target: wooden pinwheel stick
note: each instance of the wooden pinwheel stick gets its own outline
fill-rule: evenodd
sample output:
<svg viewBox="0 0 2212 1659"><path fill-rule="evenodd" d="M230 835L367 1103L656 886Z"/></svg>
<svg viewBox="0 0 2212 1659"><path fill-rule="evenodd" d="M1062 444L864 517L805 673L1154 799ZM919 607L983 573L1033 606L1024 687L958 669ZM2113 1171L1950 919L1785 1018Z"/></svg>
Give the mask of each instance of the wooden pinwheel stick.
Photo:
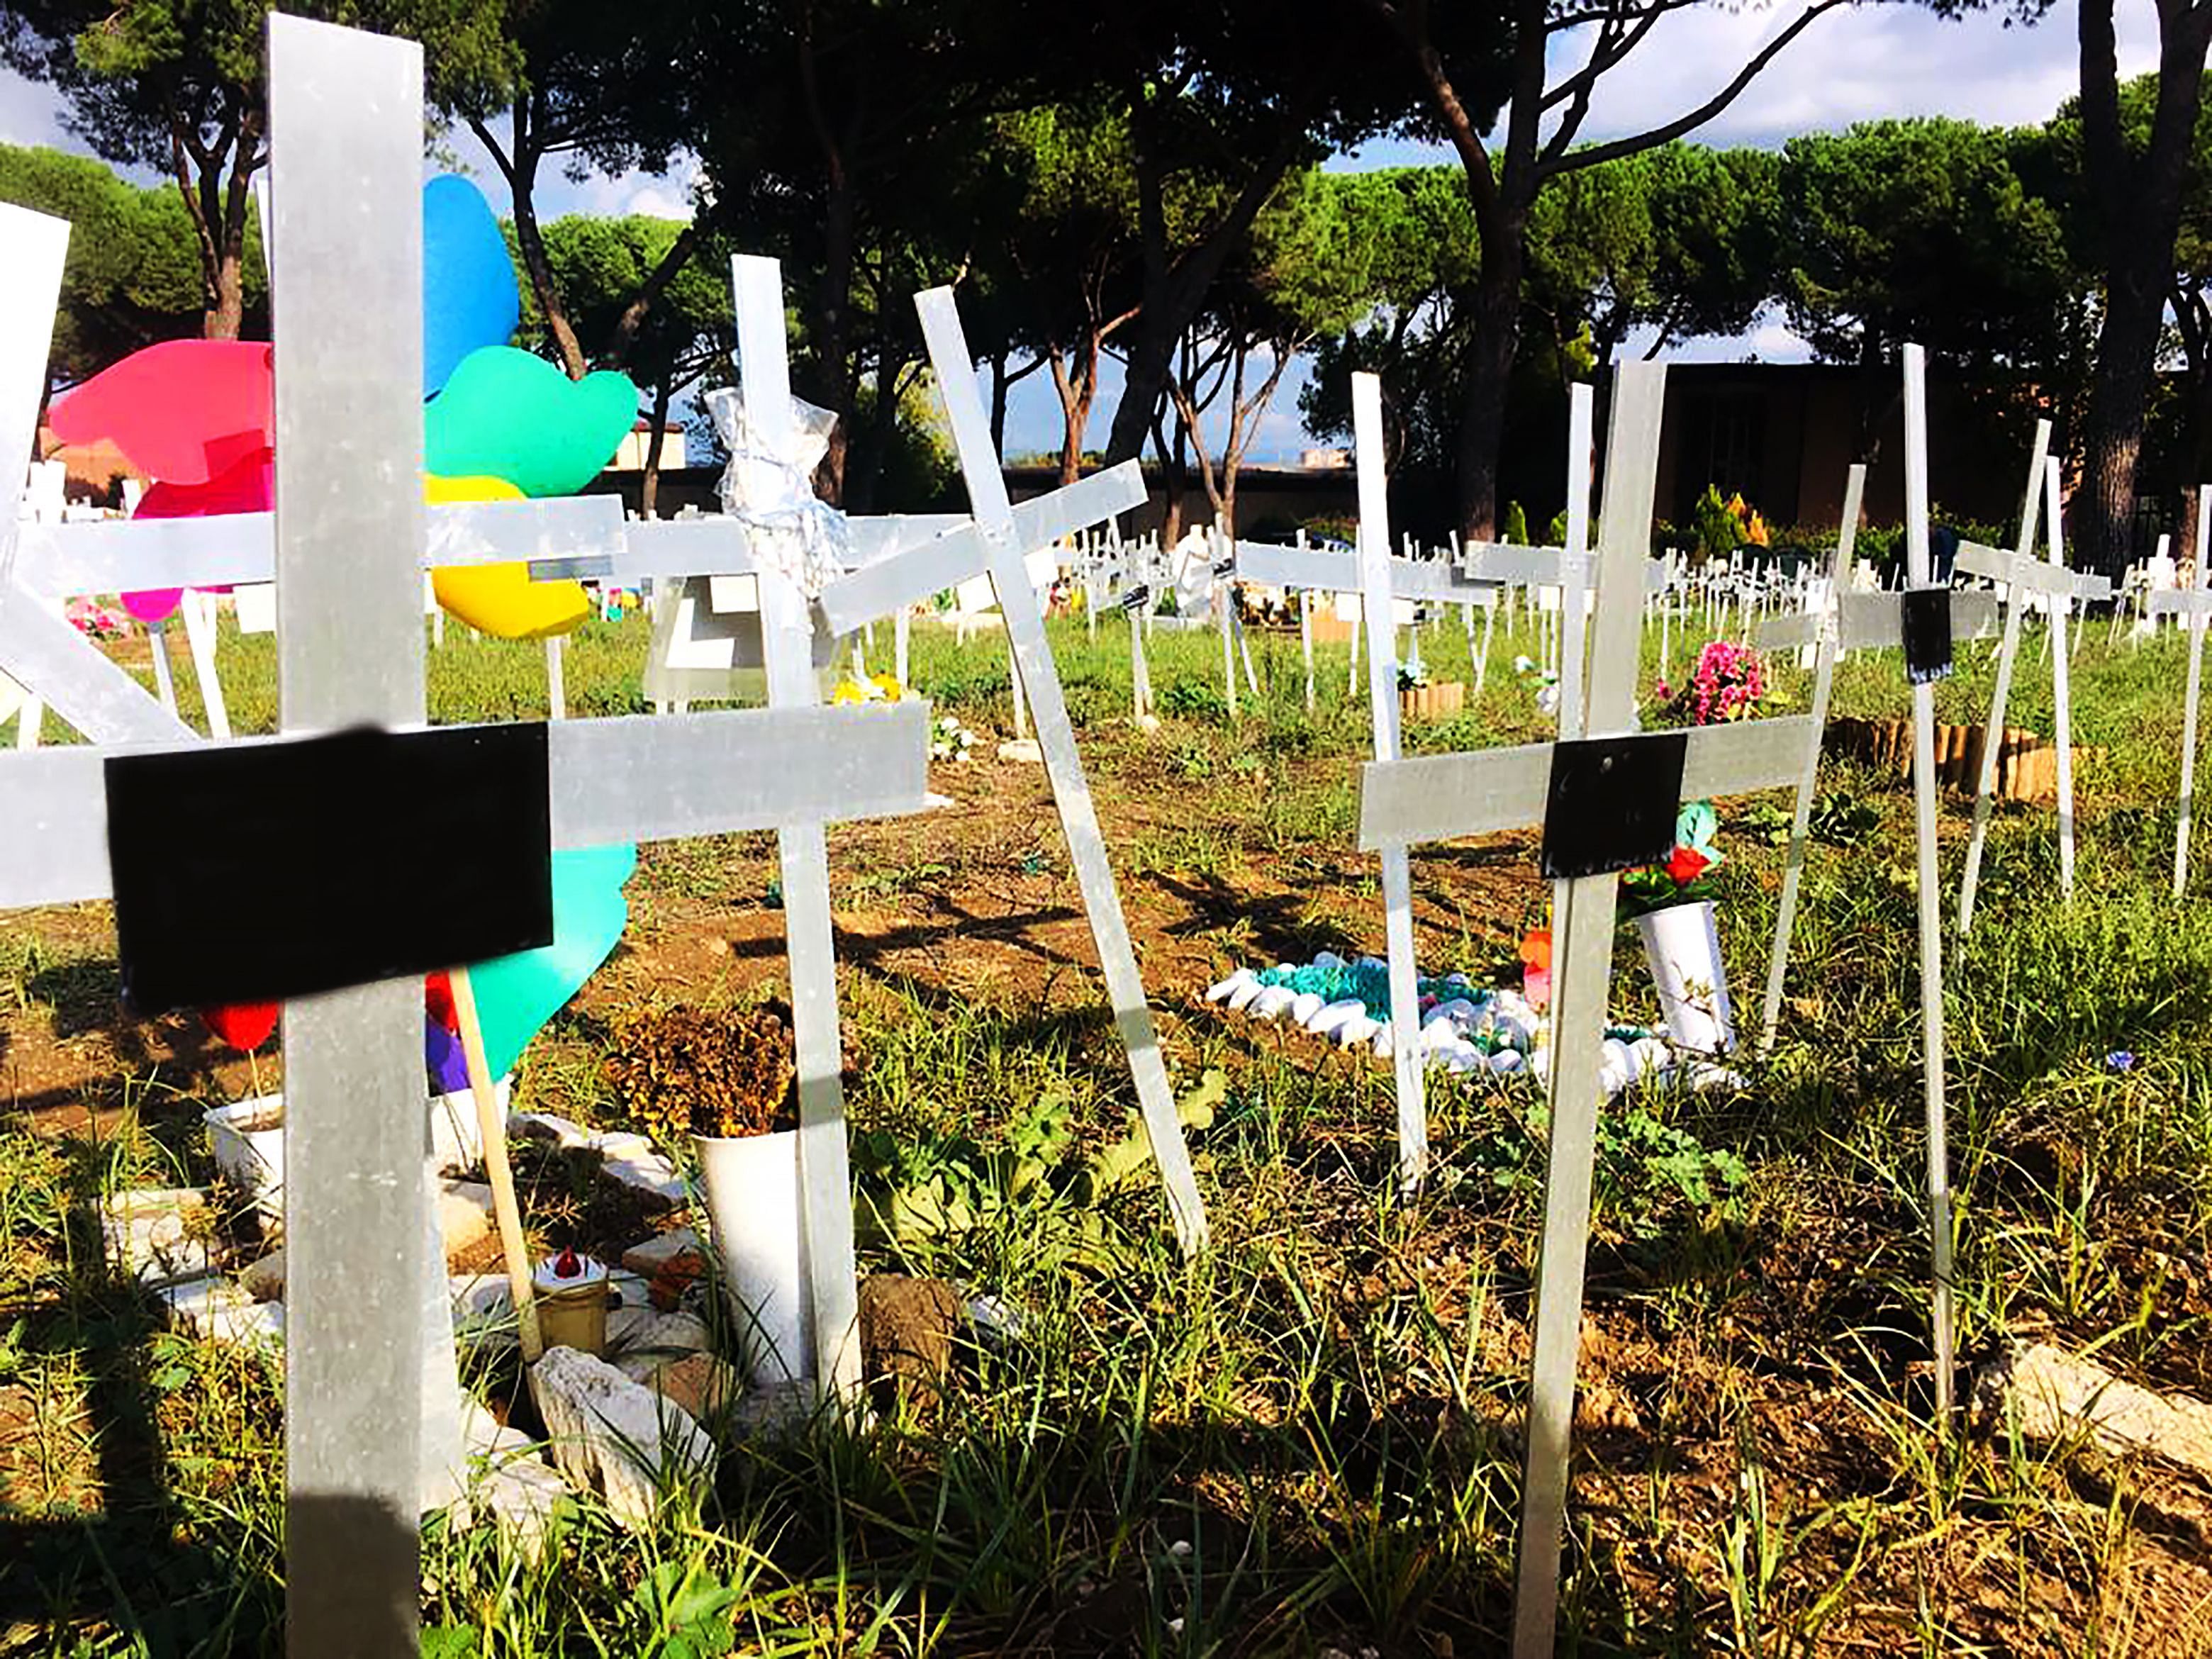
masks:
<svg viewBox="0 0 2212 1659"><path fill-rule="evenodd" d="M544 1351L533 1303L533 1272L524 1231L507 1146L505 1119L487 1060L483 1035L468 969L456 966L447 973L476 1112L488 1181L492 1193L494 1212L517 1316L520 1340L525 1364L534 1364Z"/></svg>

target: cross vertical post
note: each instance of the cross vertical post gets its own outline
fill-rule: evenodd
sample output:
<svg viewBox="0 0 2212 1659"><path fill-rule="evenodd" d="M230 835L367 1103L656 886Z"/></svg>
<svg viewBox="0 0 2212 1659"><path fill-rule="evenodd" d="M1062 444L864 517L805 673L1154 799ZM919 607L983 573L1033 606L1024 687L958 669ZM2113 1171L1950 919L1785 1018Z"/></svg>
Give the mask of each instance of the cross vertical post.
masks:
<svg viewBox="0 0 2212 1659"><path fill-rule="evenodd" d="M792 983L793 1037L799 1074L802 1196L815 1381L824 1395L843 1395L860 1379L854 1247L842 1079L842 1049L824 827L818 822L780 827L777 836ZM780 264L774 258L739 255L732 260L739 365L747 420L771 456L789 456L793 435ZM773 556L755 558L769 707L803 709L818 702L819 690L811 655L814 626L810 598ZM771 485L763 478L755 499L767 499ZM757 469L770 463L741 460Z"/></svg>
<svg viewBox="0 0 2212 1659"><path fill-rule="evenodd" d="M2059 586L2050 593L2046 641L2050 645L2054 696L2054 717L2062 896L2069 900L2073 893L2075 863L2075 827L2070 726L2069 644L2068 636L2071 593ZM2065 572L2060 523L2061 498L2059 463L2056 456L2046 459L2045 476L2045 516L2049 562L2057 572Z"/></svg>
<svg viewBox="0 0 2212 1659"><path fill-rule="evenodd" d="M1931 1236L1931 1323L1936 1365L1936 1404L1948 1433L1953 1407L1954 1360L1952 1199L1948 1177L1942 945L1937 864L1933 682L1925 679L1911 687L1918 926L1923 1050L1923 1095L1927 1121L1927 1179ZM1928 462L1924 349L1915 343L1903 348L1907 584L1917 588L1929 586Z"/></svg>
<svg viewBox="0 0 2212 1659"><path fill-rule="evenodd" d="M1201 1251L1206 1241L1206 1220L1149 1006L1034 589L1030 586L1003 477L951 289L939 288L916 295L923 331L939 382L976 526L988 549L988 568L1019 674L1027 690L1035 728L1100 957L1118 1029L1128 1054L1148 1137L1164 1183L1173 1224L1185 1253Z"/></svg>
<svg viewBox="0 0 2212 1659"><path fill-rule="evenodd" d="M2203 652L2208 600L2212 600L2212 592L2207 592L2208 538L2212 536L2212 485L2199 486L2192 586L2184 598L2187 604L2190 647L2172 884L2173 897L2181 899L2186 891L2190 843L2194 811L2194 790Z"/></svg>
<svg viewBox="0 0 2212 1659"><path fill-rule="evenodd" d="M1583 1287L1603 1033L1607 1008L1619 874L1604 873L1565 884L1553 923L1562 956L1553 1010L1552 1115L1547 1158L1545 1218L1540 1254L1515 1620L1516 1659L1543 1659L1553 1650ZM1665 380L1663 366L1641 363L1622 366L1614 389L1598 550L1601 592L1584 714L1589 732L1605 734L1632 730L1644 562L1653 505Z"/></svg>
<svg viewBox="0 0 2212 1659"><path fill-rule="evenodd" d="M1371 629L1368 656L1376 761L1387 763L1401 758L1401 714L1393 613L1387 492L1380 379L1362 372L1352 380L1359 512L1358 541L1364 615L1383 620ZM1407 846L1400 842L1380 848L1386 929L1392 1055L1398 1114L1400 1183L1404 1192L1417 1192L1426 1175L1427 1154L1424 1071Z"/></svg>
<svg viewBox="0 0 2212 1659"><path fill-rule="evenodd" d="M285 269L276 349L276 516L280 722L288 733L424 722L420 554L422 540L421 47L274 13L268 24L275 260ZM284 1004L288 1286L286 1377L288 1650L295 1656L411 1651L416 1627L422 1334L419 1301L426 1163L420 981L410 978L303 998Z"/></svg>
<svg viewBox="0 0 2212 1659"><path fill-rule="evenodd" d="M2003 732L2003 720L2025 606L2015 589L2005 618L1990 711L1985 726L1972 827L1966 852L1959 904L1959 929L1963 938L1971 929ZM2030 557L2034 538L2044 466L2052 431L2049 420L2038 420L2014 554L2019 561Z"/></svg>
<svg viewBox="0 0 2212 1659"><path fill-rule="evenodd" d="M1813 809L1821 747L1817 739L1810 747L1799 785L1778 904L1761 1020L1759 1052L1770 1052L1775 1040ZM1826 596L1819 617L1814 683L1809 714L1816 733L1825 731L1838 644L1836 619L1843 592L1848 585L1867 470L1863 463L1850 467L1838 543L1831 560Z"/></svg>

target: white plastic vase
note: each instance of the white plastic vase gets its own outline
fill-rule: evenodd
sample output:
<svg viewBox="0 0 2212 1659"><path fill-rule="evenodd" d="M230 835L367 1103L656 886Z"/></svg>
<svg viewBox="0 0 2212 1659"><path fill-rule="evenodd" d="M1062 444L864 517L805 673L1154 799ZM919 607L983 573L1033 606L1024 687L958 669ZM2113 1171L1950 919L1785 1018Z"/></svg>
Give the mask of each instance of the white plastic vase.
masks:
<svg viewBox="0 0 2212 1659"><path fill-rule="evenodd" d="M788 1131L746 1138L693 1138L702 1168L709 1219L749 1382L757 1389L811 1378L813 1361L798 1131Z"/></svg>
<svg viewBox="0 0 2212 1659"><path fill-rule="evenodd" d="M1638 916L1637 922L1670 1037L1678 1048L1708 1055L1733 1050L1735 1034L1713 902L1705 901L1668 907Z"/></svg>

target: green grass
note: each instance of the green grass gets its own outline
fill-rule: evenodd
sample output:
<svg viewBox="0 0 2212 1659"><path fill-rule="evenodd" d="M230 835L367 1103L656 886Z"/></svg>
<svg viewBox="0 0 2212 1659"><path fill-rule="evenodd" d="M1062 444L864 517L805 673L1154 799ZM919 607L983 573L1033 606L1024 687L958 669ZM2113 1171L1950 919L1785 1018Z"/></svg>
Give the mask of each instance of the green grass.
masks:
<svg viewBox="0 0 2212 1659"><path fill-rule="evenodd" d="M1222 1067L1227 1095L1194 1141L1216 1243L1195 1268L1177 1260L1147 1179L1094 1189L1081 1174L1121 1133L1132 1097L1110 1024L1079 975L1035 997L972 998L915 977L847 971L845 1024L857 1172L869 1193L926 1182L969 1200L967 1224L906 1236L869 1231L868 1266L937 1273L1020 1310L1018 1340L965 1349L945 1410L897 1409L738 1450L641 1539L580 1505L543 1565L520 1562L486 1532L429 1529L422 1610L435 1654L1037 1653L1496 1652L1508 1625L1540 1146L1533 1091L1434 1084L1435 1180L1415 1204L1394 1194L1388 1069L1302 1054L1191 1009L1193 985L1152 983L1179 1085ZM1591 1241L1592 1353L1562 1602L1563 1651L1638 1655L2191 1651L2187 1581L2135 1576L2172 1534L2146 1474L2081 1448L2031 1448L2002 1419L1946 1441L1928 1422L1926 1233L1909 792L1838 762L1821 788L1871 808L1873 823L1810 854L1783 1038L1739 1094L1654 1097L1611 1110ZM1997 813L1974 937L1952 947L1946 990L1963 1354L2045 1333L2154 1385L2212 1390L2212 910L2166 898L2179 732L2179 641L2109 650L2096 623L2075 666L2077 741L2111 750L2081 776L2081 890L2062 903L2048 809ZM139 1078L96 1139L0 1133L0 1654L274 1653L282 1640L280 1377L268 1362L176 1340L100 1270L87 1214L101 1191L209 1176L195 1106ZM1163 729L1129 730L1127 629L1053 628L1086 758L1102 799L1159 809L1152 828L1113 850L1124 884L1361 871L1302 896L1304 933L1376 947L1381 904L1351 846L1365 718L1341 647L1318 653L1319 708L1304 710L1296 637L1254 640L1263 690L1228 720L1214 635L1158 635L1150 653ZM430 661L439 719L542 713L543 653L456 635ZM1755 1016L1780 860L1726 813L1723 931L1741 1021ZM738 838L650 849L635 904L763 905L763 842ZM112 992L97 951L14 929L0 943L0 1006L32 1018ZM1003 645L915 631L915 684L974 725L1010 726ZM841 878L840 905L889 905L996 878L968 849L921 842ZM1418 749L1534 739L1546 723L1504 665L1534 640L1499 632L1485 697L1457 720L1408 732ZM596 1023L571 1013L551 1030L525 1087L554 1109L603 1119ZM632 622L580 634L567 659L573 708L631 709L645 629ZM1497 974L1520 913L1432 924L1426 947L1474 973ZM224 671L243 729L273 720L267 641L224 636ZM1838 677L1840 712L1903 713L1893 662L1857 659ZM1975 646L1937 697L1948 719L1974 718L1990 671ZM2032 634L2014 687L2016 724L2046 722L2050 684ZM1456 618L1424 640L1433 676L1471 679ZM1741 1159L1742 1181L1699 1188L1683 1158ZM1649 1000L1626 934L1615 959L1624 1009ZM1945 809L1947 913L1965 815ZM1042 868L1066 881L1048 825Z"/></svg>

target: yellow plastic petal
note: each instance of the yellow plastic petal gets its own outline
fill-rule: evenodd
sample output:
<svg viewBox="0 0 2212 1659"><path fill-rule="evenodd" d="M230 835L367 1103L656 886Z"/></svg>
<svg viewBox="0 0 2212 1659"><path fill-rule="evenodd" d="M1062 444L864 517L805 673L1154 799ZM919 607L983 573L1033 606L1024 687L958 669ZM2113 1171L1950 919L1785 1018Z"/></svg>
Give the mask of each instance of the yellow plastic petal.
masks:
<svg viewBox="0 0 2212 1659"><path fill-rule="evenodd" d="M517 562L436 568L431 574L436 600L459 621L495 637L513 640L542 639L571 631L591 615L591 599L575 580L532 581L526 563ZM429 504L523 499L520 489L503 480L486 477L450 477L425 475L425 499Z"/></svg>

